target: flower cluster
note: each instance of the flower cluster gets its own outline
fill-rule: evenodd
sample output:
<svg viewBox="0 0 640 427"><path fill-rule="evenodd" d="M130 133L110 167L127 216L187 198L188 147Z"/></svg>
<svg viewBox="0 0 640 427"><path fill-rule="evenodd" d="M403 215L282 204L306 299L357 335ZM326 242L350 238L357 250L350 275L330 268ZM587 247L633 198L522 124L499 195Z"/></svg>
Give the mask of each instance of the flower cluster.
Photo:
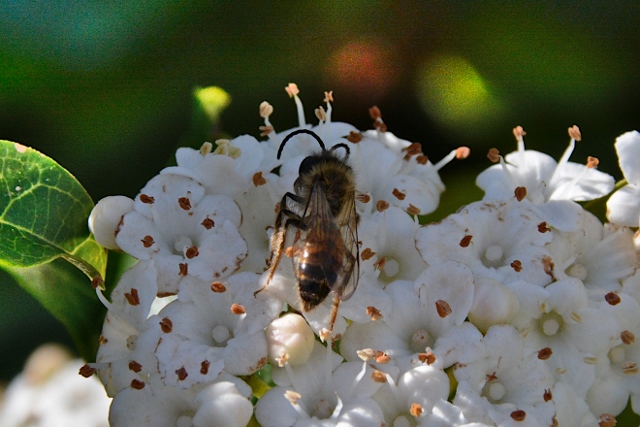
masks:
<svg viewBox="0 0 640 427"><path fill-rule="evenodd" d="M492 149L489 157L498 162L476 178L486 196L436 223L420 226L418 216L435 211L444 188L437 171L451 160L467 156L469 149L459 148L437 164L430 163L418 144L399 139L387 130L377 107L370 110L375 129L362 132L348 124L331 122L332 92L325 93L326 108L317 108L318 126L307 125L296 85L286 87L298 107L299 127L319 134L328 149L340 143L349 146L349 162L356 176L359 249L359 286L353 296L340 304L332 336L327 334L333 298L327 298L311 311L303 311L290 261L284 257L268 286L256 294L265 285L275 216L283 194L292 191L302 161L319 146L306 134L294 135L280 157L276 155L283 140L292 130L277 133L269 119L273 109L266 101L260 106L262 143L249 136L203 144L200 150L182 148L177 151L177 166L166 168L149 181L134 200L110 196L97 204L90 219L92 231L104 246L132 254L139 262L124 274L108 301L101 296L108 308L96 364L92 364L113 400L109 417L112 425L195 426L335 426L607 426L630 400L637 412L640 408L640 346L634 339L640 332L640 278L637 249L629 226L637 226L640 208L635 150L640 150L640 135L624 134L616 144L629 185L609 201L610 223L603 224L577 202L603 197L614 189L614 178L596 170L597 158L582 166L568 161L580 133L577 127L569 128L570 145L559 162L540 152L525 149L523 128L515 128L518 150L504 157Z"/></svg>

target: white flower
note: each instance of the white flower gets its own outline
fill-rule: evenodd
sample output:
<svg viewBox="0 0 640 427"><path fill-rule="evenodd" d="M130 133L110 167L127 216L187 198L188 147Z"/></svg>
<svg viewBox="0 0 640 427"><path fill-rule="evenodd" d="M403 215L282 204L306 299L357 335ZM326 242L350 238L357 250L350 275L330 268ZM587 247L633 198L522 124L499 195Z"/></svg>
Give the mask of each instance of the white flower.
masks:
<svg viewBox="0 0 640 427"><path fill-rule="evenodd" d="M549 283L552 278L547 266L551 260L549 253L544 247L553 236L540 226L543 221L525 204L514 202L492 202L486 201L471 203L455 214L450 215L440 222L422 227L416 232L416 246L425 261L432 265L450 260L458 261L471 269L475 278L485 277L494 279L505 284L517 280L524 280L532 284L543 285Z"/></svg>
<svg viewBox="0 0 640 427"><path fill-rule="evenodd" d="M158 315L165 326L163 335L155 351L162 377L167 385L176 385L187 388L196 383L211 381L223 370L233 375L249 375L257 371L267 363L268 345L264 329L281 311L282 303L263 293L253 296L253 292L259 288L258 275L254 273L237 273L223 282L217 282L209 286L193 278L183 281L179 294L179 298L166 306Z"/></svg>
<svg viewBox="0 0 640 427"><path fill-rule="evenodd" d="M14 427L31 426L36 427L67 426L105 427L109 425L107 417L111 400L106 396L104 388L95 377L83 378L77 374L84 362L80 360L72 360L68 352L55 345L48 344L37 349L28 359L24 371L14 378L4 391L0 405L0 424L4 427Z"/></svg>
<svg viewBox="0 0 640 427"><path fill-rule="evenodd" d="M637 227L640 220L640 133L637 131L631 131L623 134L618 137L614 145L618 155L620 167L627 182L627 184L612 195L607 202L607 217L609 221L616 224Z"/></svg>
<svg viewBox="0 0 640 427"><path fill-rule="evenodd" d="M606 315L600 310L589 306L587 294L583 284L578 279L571 278L551 283L543 289L547 295L543 301L520 298L522 307L525 303L537 305L537 314L527 322L519 322L519 328L525 337L525 348L534 351L543 351L550 354L546 361L553 369L556 380L570 383L580 398L585 396L595 379L595 364L600 357L604 357L619 338L618 326L614 319ZM522 310L522 315L526 316L534 310Z"/></svg>
<svg viewBox="0 0 640 427"><path fill-rule="evenodd" d="M614 188L614 180L610 175L600 172L594 168L598 163L594 161L585 166L568 161L575 146L575 142L581 139L576 125L568 129L571 137L570 144L558 163L546 154L532 150L525 150L523 135L525 134L521 127L514 128L514 133L518 142L518 150L505 156L506 163L502 162L497 165L492 166L477 176L476 184L485 191L484 199L506 199L511 198L516 187L525 187L527 191L526 196L533 204L541 204L545 202L560 200L586 201L595 199L609 193Z"/></svg>
<svg viewBox="0 0 640 427"><path fill-rule="evenodd" d="M188 275L210 282L226 277L238 269L241 261L246 257L247 251L246 244L237 230L241 220L241 213L237 205L226 195L205 196L203 187L192 179L174 175L158 175L150 181L136 198L134 211L124 216L116 238L117 245L128 253L141 260L154 259L159 272L158 287L160 292L175 293L182 278Z"/></svg>
<svg viewBox="0 0 640 427"><path fill-rule="evenodd" d="M481 334L474 328L475 332L469 331L463 322L467 315L472 302L473 286L470 273L466 267L452 263L427 269L414 285L409 282L399 281L389 284L384 291L391 297L392 305L388 311L381 311L379 320L365 324L352 323L347 329L341 342L341 352L347 360L356 360L358 351L367 348L384 352L397 365L404 369L410 366L422 364L419 353L426 353L429 347L437 356L439 366L449 366L455 362L470 356L475 350L475 344Z"/></svg>
<svg viewBox="0 0 640 427"><path fill-rule="evenodd" d="M637 267L638 257L633 242L633 232L627 228L608 223L603 226L594 215L586 211L582 211L576 218L576 224L580 224L577 231L571 232L563 232L552 230L553 240L545 246L551 254L554 262L553 275L559 279L574 277L580 279L589 290L591 296L600 299L607 292L620 290L622 281L633 273Z"/></svg>
<svg viewBox="0 0 640 427"><path fill-rule="evenodd" d="M264 427L305 426L344 426L365 427L383 425L383 416L379 407L371 397L381 385L372 378L373 368L361 362L342 363L342 358L331 351L330 346L326 348L316 342L312 353L306 365L292 366L285 364L285 368L274 368L273 378L278 386L271 389L257 402L255 413L258 422Z"/></svg>
<svg viewBox="0 0 640 427"><path fill-rule="evenodd" d="M533 418L540 425L552 425L552 418L556 410L548 394L554 384L553 374L548 366L539 358L538 353L527 349L524 345L522 338L511 325L495 325L488 330L483 340L486 350L486 357L469 363L455 365L454 374L459 384L453 404L459 406L467 419L486 423L493 422L500 425L511 418L514 411L524 411L530 423Z"/></svg>
<svg viewBox="0 0 640 427"><path fill-rule="evenodd" d="M388 425L410 425L429 426L429 417L435 405L448 398L449 390L449 379L443 370L429 366L418 366L406 372L395 383L390 375L386 375L386 382L378 389L373 398L381 407Z"/></svg>

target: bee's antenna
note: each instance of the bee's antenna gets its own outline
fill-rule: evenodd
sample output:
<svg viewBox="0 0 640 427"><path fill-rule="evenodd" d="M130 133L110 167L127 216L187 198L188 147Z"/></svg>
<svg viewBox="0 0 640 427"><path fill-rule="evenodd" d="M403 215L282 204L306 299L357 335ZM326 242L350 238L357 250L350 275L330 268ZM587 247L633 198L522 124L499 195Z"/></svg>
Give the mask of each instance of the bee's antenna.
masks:
<svg viewBox="0 0 640 427"><path fill-rule="evenodd" d="M299 134L304 133L308 134L312 136L317 140L323 151L326 151L326 147L321 139L317 134L312 131L305 129L301 129L294 131L287 135L281 144L278 150L277 155L277 159L279 160L281 156L282 151L286 142L294 136Z"/></svg>

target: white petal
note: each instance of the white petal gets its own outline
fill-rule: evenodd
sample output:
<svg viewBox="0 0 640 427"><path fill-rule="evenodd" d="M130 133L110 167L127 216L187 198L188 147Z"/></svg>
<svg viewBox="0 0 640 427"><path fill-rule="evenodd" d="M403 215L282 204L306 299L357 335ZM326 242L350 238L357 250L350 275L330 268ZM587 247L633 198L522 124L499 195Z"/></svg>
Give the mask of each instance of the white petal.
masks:
<svg viewBox="0 0 640 427"><path fill-rule="evenodd" d="M614 145L618 155L620 167L625 177L629 184L640 185L640 133L637 131L631 131L623 134L618 137Z"/></svg>
<svg viewBox="0 0 640 427"><path fill-rule="evenodd" d="M640 221L640 186L634 185L626 185L614 193L607 202L607 218L610 222L620 225L633 227L637 227Z"/></svg>

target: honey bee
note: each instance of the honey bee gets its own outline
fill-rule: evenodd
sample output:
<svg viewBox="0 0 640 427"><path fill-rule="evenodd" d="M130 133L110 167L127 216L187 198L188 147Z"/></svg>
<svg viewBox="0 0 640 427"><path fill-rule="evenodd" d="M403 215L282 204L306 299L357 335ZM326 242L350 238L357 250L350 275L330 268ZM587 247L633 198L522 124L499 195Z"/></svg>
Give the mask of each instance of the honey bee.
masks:
<svg viewBox="0 0 640 427"><path fill-rule="evenodd" d="M299 167L299 175L294 184L294 193L288 192L282 197L271 240L271 252L267 279L264 286L253 294L258 293L268 286L284 252L291 257L299 295L303 311L310 311L323 302L331 291L334 295L329 326L332 333L340 302L348 299L355 292L359 277L359 252L357 232L357 215L355 205L355 175L347 160L351 151L346 144L340 143L327 150L321 138L311 130L301 129L289 134L282 142L277 153L278 160L286 143L295 135L307 134L318 140L321 150L305 158ZM293 245L285 250L285 242L288 230L295 230ZM341 148L346 153L340 158L337 153Z"/></svg>

